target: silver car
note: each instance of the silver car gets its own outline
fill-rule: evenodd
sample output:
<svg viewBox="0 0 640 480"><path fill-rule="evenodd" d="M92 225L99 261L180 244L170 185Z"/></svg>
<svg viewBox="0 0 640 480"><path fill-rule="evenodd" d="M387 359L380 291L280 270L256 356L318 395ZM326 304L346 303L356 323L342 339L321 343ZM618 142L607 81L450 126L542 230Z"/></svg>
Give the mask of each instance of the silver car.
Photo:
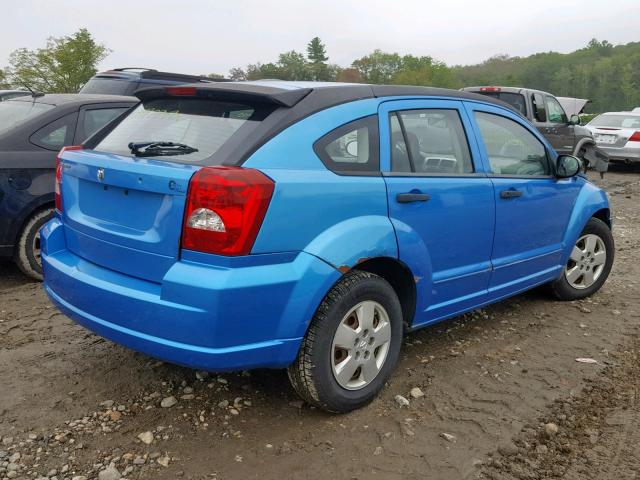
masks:
<svg viewBox="0 0 640 480"><path fill-rule="evenodd" d="M628 163L640 163L640 111L635 112L611 112L602 114L598 116L591 121L586 126L592 133L598 147L608 155L611 161Z"/></svg>

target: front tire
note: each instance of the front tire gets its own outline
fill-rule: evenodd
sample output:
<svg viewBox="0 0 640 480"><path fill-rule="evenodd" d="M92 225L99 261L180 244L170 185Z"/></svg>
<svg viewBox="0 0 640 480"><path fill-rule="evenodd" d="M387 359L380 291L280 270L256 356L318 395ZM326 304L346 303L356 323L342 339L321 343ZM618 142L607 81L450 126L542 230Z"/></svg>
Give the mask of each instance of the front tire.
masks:
<svg viewBox="0 0 640 480"><path fill-rule="evenodd" d="M611 230L604 222L596 218L591 218L581 233L573 248L569 259L560 277L551 284L551 288L556 297L562 300L576 300L590 296L599 290L607 279L612 267L614 258L614 242Z"/></svg>
<svg viewBox="0 0 640 480"><path fill-rule="evenodd" d="M20 233L14 256L14 261L19 268L24 274L33 279L39 281L43 281L43 274L40 253L40 228L53 217L54 212L53 208L46 208L36 212L26 221L25 225Z"/></svg>
<svg viewBox="0 0 640 480"><path fill-rule="evenodd" d="M383 387L396 365L402 341L403 321L400 303L394 290L386 280L374 274L355 270L345 275L327 294L312 320L295 361L287 370L292 385L301 398L310 404L329 412L344 413L361 407L372 401Z"/></svg>

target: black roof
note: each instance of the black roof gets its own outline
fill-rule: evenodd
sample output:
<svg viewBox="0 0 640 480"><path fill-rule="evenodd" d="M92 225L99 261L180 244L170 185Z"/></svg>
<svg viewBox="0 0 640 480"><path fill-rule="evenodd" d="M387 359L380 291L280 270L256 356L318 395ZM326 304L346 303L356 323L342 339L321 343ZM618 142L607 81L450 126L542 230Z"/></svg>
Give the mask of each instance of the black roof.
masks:
<svg viewBox="0 0 640 480"><path fill-rule="evenodd" d="M235 141L233 137L227 142L213 155L212 159L219 159L221 164L240 165L262 145L289 126L316 112L341 104L363 99L398 96L412 96L437 97L470 100L493 104L514 111L513 107L502 101L477 94L456 90L428 87L337 83L333 82L293 82L274 80L262 80L260 81L186 84L188 85L152 87L138 90L135 95L143 101L168 96L167 89L178 89L193 88L197 96L241 103L246 102L261 104L273 110L249 135ZM180 94L192 96L183 90ZM92 141L99 141L99 137L95 137Z"/></svg>
<svg viewBox="0 0 640 480"><path fill-rule="evenodd" d="M140 100L135 97L127 96L88 94L46 94L41 96L33 97L27 92L27 96L17 97L6 101L16 101L42 103L52 105L64 105L68 106L103 103L121 103L125 102L136 103Z"/></svg>
<svg viewBox="0 0 640 480"><path fill-rule="evenodd" d="M228 100L239 100L262 102L291 108L300 104L306 104L315 112L338 104L362 99L397 96L423 96L456 98L491 103L513 110L513 107L502 101L470 92L440 88L415 86L355 84L326 82L290 82L274 80L249 82L230 82L180 85L180 87L193 87L197 89L199 95L210 97L219 97ZM165 86L139 89L135 95L144 100L166 95Z"/></svg>

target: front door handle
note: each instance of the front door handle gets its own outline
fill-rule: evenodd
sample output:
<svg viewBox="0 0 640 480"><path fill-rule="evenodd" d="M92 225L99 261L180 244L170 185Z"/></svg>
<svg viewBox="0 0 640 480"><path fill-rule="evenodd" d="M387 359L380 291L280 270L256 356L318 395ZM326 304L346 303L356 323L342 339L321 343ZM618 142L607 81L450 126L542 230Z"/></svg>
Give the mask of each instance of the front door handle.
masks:
<svg viewBox="0 0 640 480"><path fill-rule="evenodd" d="M410 193L403 193L397 194L396 198L397 202L401 203L420 202L425 202L431 199L430 195L423 193L414 193L408 192Z"/></svg>
<svg viewBox="0 0 640 480"><path fill-rule="evenodd" d="M520 197L522 196L522 192L517 190L512 189L510 190L504 190L500 192L500 197L504 199L508 199Z"/></svg>

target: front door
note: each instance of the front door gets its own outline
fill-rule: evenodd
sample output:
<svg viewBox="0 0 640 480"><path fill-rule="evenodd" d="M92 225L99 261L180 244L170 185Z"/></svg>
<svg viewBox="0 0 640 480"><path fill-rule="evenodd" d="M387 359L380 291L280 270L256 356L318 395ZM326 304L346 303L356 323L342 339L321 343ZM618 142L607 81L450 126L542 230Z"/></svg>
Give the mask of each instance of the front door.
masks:
<svg viewBox="0 0 640 480"><path fill-rule="evenodd" d="M387 185L389 214L397 234L400 259L414 272L417 291L417 299L415 325L424 324L468 309L481 303L486 295L491 272L490 256L493 244L495 203L492 182L482 170L478 145L470 131L472 125L461 101L435 100L400 100L382 103L379 110L381 146L381 167Z"/></svg>
<svg viewBox="0 0 640 480"><path fill-rule="evenodd" d="M558 101L553 97L549 95L544 95L545 100L547 120L542 129L544 135L557 153L564 154L573 154L575 140L574 126L570 124L566 114Z"/></svg>
<svg viewBox="0 0 640 480"><path fill-rule="evenodd" d="M481 140L484 160L495 188L496 220L494 245L491 259L494 270L490 281L489 294L493 298L509 295L545 281L556 278L562 268L561 260L563 248L562 243L571 212L579 190L576 178L556 179L552 163L555 158L532 126L504 110L490 106L468 103L468 110L476 128L477 136Z"/></svg>

